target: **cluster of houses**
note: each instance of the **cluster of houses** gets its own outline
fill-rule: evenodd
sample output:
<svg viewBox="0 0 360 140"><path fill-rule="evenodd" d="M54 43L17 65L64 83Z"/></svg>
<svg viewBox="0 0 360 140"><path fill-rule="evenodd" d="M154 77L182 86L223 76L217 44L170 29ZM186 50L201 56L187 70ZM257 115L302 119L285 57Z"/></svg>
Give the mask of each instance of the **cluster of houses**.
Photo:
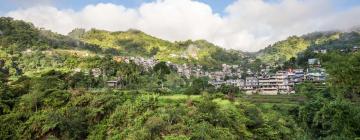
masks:
<svg viewBox="0 0 360 140"><path fill-rule="evenodd" d="M222 70L220 71L204 71L202 66L200 65L191 66L187 64L176 64L169 61L165 63L170 67L176 70L178 74L187 78L196 77L209 77L210 79L214 79L219 80L223 79L226 77L241 77L241 70L239 65L232 65L222 64ZM117 58L113 58L117 61L123 61L127 63L130 63L130 61L134 62L135 64L143 66L146 71L151 69L159 62L157 59L153 58L132 57L131 57L121 57Z"/></svg>
<svg viewBox="0 0 360 140"><path fill-rule="evenodd" d="M309 81L319 83L324 83L326 76L324 69L320 68L310 68L305 71L302 69L297 69L285 71L277 71L275 74L267 73L256 76L250 76L243 79L214 80L210 80L212 81L208 82L216 87L219 87L224 84L227 85L232 85L244 90L248 94L252 94L256 93L264 95L268 95L287 94L295 93L294 86L305 81Z"/></svg>
<svg viewBox="0 0 360 140"><path fill-rule="evenodd" d="M223 79L226 77L241 77L241 70L239 66L240 65L231 65L223 64L222 66L222 70L220 71L204 71L200 65L194 66L192 66L192 67L185 64L181 65L175 64L168 62L169 66L174 67L172 68L176 69L177 73L187 78L190 78L191 76L198 77L209 77L210 79L214 79L219 80Z"/></svg>
<svg viewBox="0 0 360 140"><path fill-rule="evenodd" d="M343 49L338 50L341 52L356 52L360 50L360 47L356 46L351 47L353 48ZM313 53L320 54L318 53L326 54L328 51L328 49L324 48L319 48L321 49L317 49L313 50Z"/></svg>
<svg viewBox="0 0 360 140"><path fill-rule="evenodd" d="M140 65L143 66L146 71L147 71L153 68L158 62L158 60L153 58L150 58L146 59L148 58L138 57L131 57L123 56L125 57L117 56L112 59L117 62L121 62L130 63L131 61L135 63L136 65Z"/></svg>
<svg viewBox="0 0 360 140"><path fill-rule="evenodd" d="M290 69L287 71L278 71L274 73L269 73L270 69L262 69L260 74L251 74L248 70L247 74L251 76L241 78L233 79L229 79L225 80L224 78L218 79L214 79L210 77L212 79L208 82L218 88L222 85L231 85L239 88L243 90L248 94L253 94L255 93L265 95L269 95L288 94L295 93L294 86L305 81L323 84L326 79L326 74L325 70L321 67L319 59L308 59L309 66L306 70L302 69Z"/></svg>
<svg viewBox="0 0 360 140"><path fill-rule="evenodd" d="M308 81L318 83L322 83L326 80L326 75L325 70L321 67L319 59L309 59L308 63L310 67L305 70L303 69L296 69L285 71L278 71L275 73L270 73L270 69L262 69L259 74L255 74L250 70L246 71L246 75L251 75L247 77L242 77L242 72L239 65L232 65L222 64L222 70L218 71L213 71L211 72L202 70L201 66L190 67L185 64L181 65L173 64L168 62L169 65L175 67L178 73L179 74L189 79L191 76L198 77L209 77L210 80L209 83L217 88L223 85L232 85L241 89L245 90L247 94L251 94L256 93L266 95L288 94L295 93L294 86L305 81Z"/></svg>
<svg viewBox="0 0 360 140"><path fill-rule="evenodd" d="M241 71L239 65L231 65L223 64L222 66L222 70L220 71L214 71L210 72L208 71L204 71L201 65L190 66L186 64L177 64L169 62L166 62L167 65L173 69L175 69L178 74L184 77L189 79L192 77L208 77L215 80L220 81L226 77L230 77L232 78L237 77L241 77ZM146 72L147 71L151 69L159 62L157 59L153 58L131 57L113 57L114 61L121 62L130 63L131 61L138 65L144 66L143 67ZM107 86L115 88L119 88L119 84L121 83L121 79L118 78L118 79L107 81ZM101 74L101 70L99 69L92 69L91 71L93 76L97 77Z"/></svg>
<svg viewBox="0 0 360 140"><path fill-rule="evenodd" d="M203 70L202 66L198 65L194 66L190 66L186 64L175 64L170 62L166 62L168 66L176 70L178 74L182 76L187 78L194 77L209 77L209 83L217 88L223 85L231 85L239 88L243 90L248 94L254 94L254 93L266 95L288 94L295 93L294 86L305 81L309 81L318 83L322 83L326 80L326 75L325 70L321 68L320 61L317 59L308 59L309 68L305 69L290 69L286 71L278 71L272 74L270 68L262 69L260 73L255 74L249 70L245 71L247 77L242 77L243 72L239 65L232 65L222 64L222 69L218 71L207 71ZM122 57L120 58L114 58L115 61L122 61L128 63L131 61L138 65L143 66L145 70L152 69L158 62L155 58L150 58L146 59L141 57ZM107 81L107 86L115 88L120 88L119 86L122 79L118 79ZM100 68L95 68L90 71L94 77L99 77L102 72Z"/></svg>

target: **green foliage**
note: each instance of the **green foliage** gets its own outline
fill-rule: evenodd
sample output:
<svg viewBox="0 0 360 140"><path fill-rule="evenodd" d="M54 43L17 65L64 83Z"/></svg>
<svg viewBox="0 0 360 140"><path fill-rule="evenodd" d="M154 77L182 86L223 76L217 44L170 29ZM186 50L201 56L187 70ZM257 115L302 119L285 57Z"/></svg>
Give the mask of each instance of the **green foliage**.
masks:
<svg viewBox="0 0 360 140"><path fill-rule="evenodd" d="M0 36L0 46L4 49L11 54L16 53L23 51L27 49L40 50L54 49L58 48L71 49L75 48L88 50L93 51L101 51L101 49L94 45L84 43L66 36L60 35L46 30L38 29L31 24L20 20L15 20L11 18L7 17L0 17L0 30L2 34Z"/></svg>
<svg viewBox="0 0 360 140"><path fill-rule="evenodd" d="M219 87L221 88L216 89L220 92L224 94L226 94L226 96L229 100L233 101L234 100L236 95L240 95L241 93L240 88L233 85L226 85L224 84Z"/></svg>
<svg viewBox="0 0 360 140"><path fill-rule="evenodd" d="M192 81L190 86L186 89L185 94L190 95L197 95L201 94L202 91L206 91L207 90L211 91L212 90L211 85L208 84L208 79L209 81L208 77L201 77L199 78L194 78Z"/></svg>
<svg viewBox="0 0 360 140"><path fill-rule="evenodd" d="M263 61L267 63L276 63L280 64L288 60L292 57L296 57L298 53L299 53L307 49L310 45L309 41L304 39L300 37L292 36L294 37L290 37L286 40L278 42L271 46L266 48L265 49L258 52L259 54L259 58Z"/></svg>
<svg viewBox="0 0 360 140"><path fill-rule="evenodd" d="M183 139L187 140L206 139L350 139L360 137L359 124L360 109L356 101L360 92L359 69L360 53L346 53L314 54L311 50L328 46L334 50L359 45L359 34L355 32L351 33L328 33L312 34L300 37L289 37L286 41L281 41L260 52L258 59L247 57L240 51L222 49L204 40L176 42L169 42L148 35L135 29L124 32L111 32L93 29L89 31L82 29L74 29L67 37L42 29L38 29L31 24L9 18L1 17L0 23L0 139L171 139ZM203 65L206 70L217 70L223 63L240 65L257 73L267 62L273 62L286 68L305 67L307 58L318 57L324 63L329 75L326 85L309 83L304 83L296 86L296 90L301 96L263 96L258 100L259 95L247 96L235 96L242 92L237 87L224 85L217 89L207 83L209 79L204 77L185 79L171 70L164 61L193 65ZM161 61L153 69L148 71L133 62L127 63L114 61L118 55L131 56L154 57ZM103 84L108 80L120 80L122 89L106 89ZM92 72L95 68L102 73L95 77ZM260 104L267 101L272 103ZM288 107L285 103L292 103Z"/></svg>
<svg viewBox="0 0 360 140"><path fill-rule="evenodd" d="M69 33L68 32L68 36L69 36L73 38L78 39L82 38L86 31L85 29L77 28L73 30Z"/></svg>
<svg viewBox="0 0 360 140"><path fill-rule="evenodd" d="M360 108L347 101L343 100L330 101L319 96L312 99L302 107L300 109L299 116L299 120L306 129L314 138L321 138L330 139L334 137L340 137L344 139L349 139L359 137L360 133L359 133L358 129L360 125L357 120L360 114Z"/></svg>
<svg viewBox="0 0 360 140"><path fill-rule="evenodd" d="M267 63L274 64L281 64L287 61L286 67L293 66L294 61L290 62L289 60L293 57L298 58L297 64L303 67L309 58L313 58L316 54L313 53L314 50L318 50L324 49L328 52L339 51L341 50L345 52L351 52L352 47L360 45L360 36L359 32L316 32L312 33L299 37L295 36L287 38L286 40L280 41L256 53L258 58Z"/></svg>
<svg viewBox="0 0 360 140"><path fill-rule="evenodd" d="M166 62L160 62L158 63L154 66L153 70L158 73L161 79L163 79L166 77L164 76L171 73L170 69L167 65Z"/></svg>
<svg viewBox="0 0 360 140"><path fill-rule="evenodd" d="M176 63L184 63L199 64L214 67L219 67L222 63L235 64L242 62L243 53L238 51L221 49L221 48L215 45L203 40L193 41L190 40L182 42L177 42L173 43L150 36L140 31L135 30L131 30L124 32L110 32L102 30L92 29L84 34L81 40L91 44L95 44L100 46L103 48L112 48L113 51L120 52L120 55L150 57L154 57L162 61L170 61Z"/></svg>
<svg viewBox="0 0 360 140"><path fill-rule="evenodd" d="M360 74L359 76L360 70L360 53L355 53L347 55L341 55L334 53L330 54L329 53L330 58L326 62L326 68L327 72L329 75L329 86L336 93L344 93L343 95L339 95L337 96L351 98L360 95Z"/></svg>
<svg viewBox="0 0 360 140"><path fill-rule="evenodd" d="M2 122L0 126L2 129L0 137L3 138L24 139L39 139L46 138L69 139L178 139L253 139L257 136L263 135L261 131L256 131L249 120L252 119L249 114L245 114L245 109L248 108L248 104L239 105L239 102L230 102L226 100L210 98L206 96L197 98L192 104L185 100L163 104L156 94L145 92L134 93L114 92L109 91L96 93L87 91L83 92L74 90L64 90L62 84L67 82L64 80L56 80L52 84L34 83L31 82L29 93L23 94L9 114L0 115ZM59 79L68 79L65 74L54 71L50 71L37 79L47 79L56 77ZM262 124L255 128L263 128ZM258 117L263 117L262 114L257 114ZM296 131L283 125L291 131Z"/></svg>

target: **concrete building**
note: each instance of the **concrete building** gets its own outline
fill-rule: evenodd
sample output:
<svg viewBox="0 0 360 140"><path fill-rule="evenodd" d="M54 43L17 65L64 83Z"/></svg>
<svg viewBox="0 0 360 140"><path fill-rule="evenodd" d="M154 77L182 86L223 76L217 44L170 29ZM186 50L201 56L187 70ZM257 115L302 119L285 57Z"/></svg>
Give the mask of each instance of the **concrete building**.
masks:
<svg viewBox="0 0 360 140"><path fill-rule="evenodd" d="M316 82L324 82L326 80L326 76L325 69L319 68L309 68L308 67L307 72L305 76L305 78L307 81Z"/></svg>
<svg viewBox="0 0 360 140"><path fill-rule="evenodd" d="M227 80L226 83L228 85L232 85L237 87L242 88L245 86L245 81L242 79L229 79L231 80Z"/></svg>
<svg viewBox="0 0 360 140"><path fill-rule="evenodd" d="M122 87L120 85L120 81L116 80L111 80L113 81L108 81L106 82L108 87L113 88L117 88Z"/></svg>
<svg viewBox="0 0 360 140"><path fill-rule="evenodd" d="M245 81L245 85L243 89L245 90L247 94L249 94L256 93L257 91L258 86L259 82L258 78L254 77L246 77Z"/></svg>
<svg viewBox="0 0 360 140"><path fill-rule="evenodd" d="M278 88L278 92L281 94L286 94L290 93L293 89L294 83L289 79L288 72L284 71L278 71L275 75L274 77L277 82L276 85L277 83Z"/></svg>
<svg viewBox="0 0 360 140"><path fill-rule="evenodd" d="M308 59L308 65L313 66L321 65L320 64L320 60L316 58L311 58L313 59Z"/></svg>
<svg viewBox="0 0 360 140"><path fill-rule="evenodd" d="M270 95L284 94L288 94L292 92L293 90L294 83L290 80L290 77L294 75L293 74L285 71L278 71L277 73L268 77L259 78L259 83L258 88L259 94Z"/></svg>

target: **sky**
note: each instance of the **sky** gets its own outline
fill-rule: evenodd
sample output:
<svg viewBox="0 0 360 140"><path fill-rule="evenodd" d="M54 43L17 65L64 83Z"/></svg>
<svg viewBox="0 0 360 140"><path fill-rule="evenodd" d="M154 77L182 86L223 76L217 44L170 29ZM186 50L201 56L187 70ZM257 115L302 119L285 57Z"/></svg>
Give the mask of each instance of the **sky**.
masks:
<svg viewBox="0 0 360 140"><path fill-rule="evenodd" d="M31 22L36 26L46 28L58 33L66 35L70 31L75 28L82 28L89 29L94 28L103 29L111 31L124 31L130 29L138 29L157 37L168 40L173 41L205 39L221 47L253 52L264 48L269 45L293 35L301 35L316 31L339 30L345 30L360 25L360 0L0 0L0 16L7 16Z"/></svg>

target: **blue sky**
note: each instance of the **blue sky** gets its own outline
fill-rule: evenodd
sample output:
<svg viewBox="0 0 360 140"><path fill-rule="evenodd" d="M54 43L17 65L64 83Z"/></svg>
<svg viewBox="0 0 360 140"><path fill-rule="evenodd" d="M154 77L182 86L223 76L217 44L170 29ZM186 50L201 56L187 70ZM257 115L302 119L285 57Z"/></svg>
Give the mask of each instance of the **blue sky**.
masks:
<svg viewBox="0 0 360 140"><path fill-rule="evenodd" d="M0 0L0 11L2 14L12 10L15 10L19 8L23 8L33 4L36 3L50 3L54 6L61 9L68 9L79 10L83 8L85 6L89 4L106 3L111 3L115 4L122 5L129 8L134 8L140 6L142 3L154 1L155 0L61 0L57 1L53 0ZM228 5L232 4L235 0L195 0L198 1L203 2L211 6L212 10L217 13L224 14L224 10ZM333 3L337 8L338 10L342 10L350 8L354 6L359 6L360 4L360 0L329 0L329 2ZM264 1L276 3L277 2L281 0L264 0ZM25 1L32 1L30 2L23 2ZM53 2L48 2L48 1L52 1Z"/></svg>
<svg viewBox="0 0 360 140"><path fill-rule="evenodd" d="M50 3L52 5L57 7L58 8L63 9L67 9L80 10L85 6L89 4L106 3L111 3L115 4L122 5L129 8L135 8L139 6L143 3L154 1L155 0L61 0L59 1L55 1ZM21 0L0 0L0 11L1 13L5 13L9 11L18 9L19 8L23 8L28 6L32 4L30 4L25 2L18 2ZM235 1L233 0L196 0L202 2L203 2L211 6L213 11L217 13L223 14L224 9L229 5ZM43 3L50 4L48 3L50 2L45 2ZM29 0L31 1L35 1L37 0ZM43 0L39 0L37 1L42 1ZM33 2L36 3L38 2Z"/></svg>
<svg viewBox="0 0 360 140"><path fill-rule="evenodd" d="M237 49L245 51L256 51L278 41L293 35L302 35L316 31L345 30L355 26L360 26L360 0L160 0L156 2L153 0L0 0L0 16L7 16L31 22L36 26L45 28L61 34L66 34L75 28L83 28L88 29L95 28L113 31L122 31L135 28L157 37L171 41L204 39L225 48Z"/></svg>

